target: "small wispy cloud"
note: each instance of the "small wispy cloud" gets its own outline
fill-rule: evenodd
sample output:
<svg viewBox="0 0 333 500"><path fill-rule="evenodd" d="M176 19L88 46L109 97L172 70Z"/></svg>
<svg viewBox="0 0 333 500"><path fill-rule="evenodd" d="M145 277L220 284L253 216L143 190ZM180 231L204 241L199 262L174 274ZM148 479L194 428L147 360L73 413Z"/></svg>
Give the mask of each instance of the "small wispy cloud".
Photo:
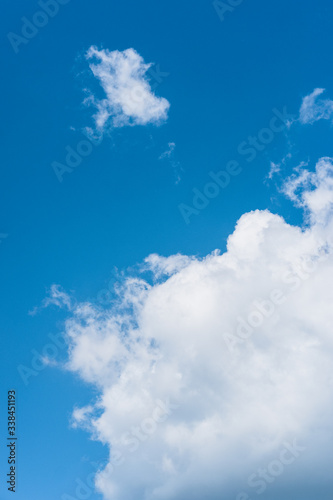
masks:
<svg viewBox="0 0 333 500"><path fill-rule="evenodd" d="M303 124L311 124L322 119L329 120L333 118L333 101L329 99L319 99L318 97L324 93L325 89L321 88L316 88L312 93L303 98L302 104L300 108L299 121Z"/></svg>
<svg viewBox="0 0 333 500"><path fill-rule="evenodd" d="M160 159L170 158L172 156L176 146L177 145L173 142L169 142L168 145L168 149L161 154L159 158Z"/></svg>
<svg viewBox="0 0 333 500"><path fill-rule="evenodd" d="M268 178L270 180L277 174L281 172L283 167L285 166L288 160L292 157L291 153L287 153L282 159L281 161L277 163L272 161L270 163L270 168L268 174L266 178Z"/></svg>
<svg viewBox="0 0 333 500"><path fill-rule="evenodd" d="M165 98L156 96L151 87L147 73L151 65L145 63L141 55L132 48L122 51L110 51L106 49L99 50L92 45L86 53L86 59L91 62L89 66L94 75L98 80L105 93L105 99L99 100L92 94L85 100L86 104L92 104L98 109L94 116L97 129L101 130L107 126L120 127L128 125L136 125L159 124L166 120L170 104Z"/></svg>
<svg viewBox="0 0 333 500"><path fill-rule="evenodd" d="M80 407L75 407L72 413L71 427L74 428L82 427L84 428L88 419L94 411L94 408L90 405L86 405L88 406Z"/></svg>
<svg viewBox="0 0 333 500"><path fill-rule="evenodd" d="M69 294L62 290L60 285L54 284L53 283L47 293L47 297L44 298L41 305L33 308L33 310L29 311L29 315L33 316L38 313L41 309L45 309L51 305L61 308L65 308L72 312L74 305L74 300Z"/></svg>
<svg viewBox="0 0 333 500"><path fill-rule="evenodd" d="M175 150L176 146L175 142L169 142L168 145L167 149L159 156L159 160L168 160L172 167L173 168L176 179L176 184L180 183L181 178L180 174L183 169L182 168L180 162L176 160L175 155Z"/></svg>
<svg viewBox="0 0 333 500"><path fill-rule="evenodd" d="M279 172L280 172L281 168L281 164L279 163L275 163L271 161L270 165L270 169L268 174L268 178L271 179L272 179L275 174Z"/></svg>

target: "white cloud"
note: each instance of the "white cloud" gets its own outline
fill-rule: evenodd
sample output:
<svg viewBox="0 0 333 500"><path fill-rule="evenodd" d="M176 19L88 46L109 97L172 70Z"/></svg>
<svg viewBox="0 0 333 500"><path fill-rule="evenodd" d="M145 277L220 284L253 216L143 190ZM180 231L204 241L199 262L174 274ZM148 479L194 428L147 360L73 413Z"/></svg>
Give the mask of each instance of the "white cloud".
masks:
<svg viewBox="0 0 333 500"><path fill-rule="evenodd" d="M39 311L52 305L61 308L65 308L69 310L73 309L75 301L69 294L62 290L60 285L53 284L47 292L47 297L43 299L41 306L38 306L28 313L33 316Z"/></svg>
<svg viewBox="0 0 333 500"><path fill-rule="evenodd" d="M305 164L301 164L297 169L297 173L288 178L284 184L283 190L288 197L306 210L306 213L311 223L324 224L330 219L333 206L333 169L332 158L320 158L316 166L315 172L311 172L304 168Z"/></svg>
<svg viewBox="0 0 333 500"><path fill-rule="evenodd" d="M185 267L190 263L193 258L179 254L168 257L164 257L157 254L150 254L145 260L146 267L153 272L155 278L159 278L164 275L165 276L171 276Z"/></svg>
<svg viewBox="0 0 333 500"><path fill-rule="evenodd" d="M255 492L247 483L248 476L277 457L285 442L296 439L307 448L292 466L292 472L280 477L275 486L288 487L298 499L304 485L331 481L332 445L333 378L332 289L333 274L332 159L322 157L312 175L300 167L297 175L286 183L285 191L309 213L310 226L303 228L289 225L281 217L266 210L247 213L240 218L223 254L216 251L202 259L178 255L165 258L151 254L144 263L154 274L153 284L138 278L128 278L119 292L119 303L111 309L102 311L89 304L80 304L65 325L70 346L68 368L97 388L99 396L94 408L76 410L77 422L82 418L87 429L87 418L93 436L110 447L109 465L97 475L96 484L106 500L128 500L133 498L150 500L208 498L235 498L239 490L246 490L254 498ZM231 353L225 335L244 333L241 326L258 321L258 301L261 305L261 319L248 337L237 343ZM271 297L279 290L280 301L269 315Z"/></svg>
<svg viewBox="0 0 333 500"><path fill-rule="evenodd" d="M282 169L282 167L285 167L287 163L287 161L291 159L292 157L291 153L287 153L281 160L279 163L276 163L272 161L270 163L270 168L267 177L270 181L275 175L276 174L281 173Z"/></svg>
<svg viewBox="0 0 333 500"><path fill-rule="evenodd" d="M91 103L97 107L97 112L94 116L97 128L102 129L110 122L115 128L127 125L145 125L150 123L158 124L166 120L170 104L165 98L155 96L146 74L152 64L146 64L141 56L132 48L122 51L99 50L92 45L85 56L88 61L96 61L90 63L90 68L102 87L106 96L102 101L93 96L85 101Z"/></svg>
<svg viewBox="0 0 333 500"><path fill-rule="evenodd" d="M170 158L172 156L175 149L176 145L174 142L170 142L169 141L167 150L162 153L159 158L160 159Z"/></svg>
<svg viewBox="0 0 333 500"><path fill-rule="evenodd" d="M94 407L90 405L81 408L77 407L73 409L72 416L72 427L75 428L79 428L77 427L88 429L86 430L91 430L91 426L89 424L89 417L91 417L94 412Z"/></svg>
<svg viewBox="0 0 333 500"><path fill-rule="evenodd" d="M159 156L159 160L169 160L170 163L174 171L174 172L176 179L176 184L178 184L181 180L181 171L183 170L180 164L180 162L175 159L175 151L176 145L173 141L168 143L168 148Z"/></svg>
<svg viewBox="0 0 333 500"><path fill-rule="evenodd" d="M271 179L272 179L275 174L280 172L281 170L281 164L272 162L270 164L270 169L268 174L268 178Z"/></svg>
<svg viewBox="0 0 333 500"><path fill-rule="evenodd" d="M316 88L312 93L307 96L303 98L302 104L300 110L299 121L303 124L312 124L317 121L323 119L328 120L333 118L333 101L329 99L319 99L318 97L324 93L325 89L321 88Z"/></svg>

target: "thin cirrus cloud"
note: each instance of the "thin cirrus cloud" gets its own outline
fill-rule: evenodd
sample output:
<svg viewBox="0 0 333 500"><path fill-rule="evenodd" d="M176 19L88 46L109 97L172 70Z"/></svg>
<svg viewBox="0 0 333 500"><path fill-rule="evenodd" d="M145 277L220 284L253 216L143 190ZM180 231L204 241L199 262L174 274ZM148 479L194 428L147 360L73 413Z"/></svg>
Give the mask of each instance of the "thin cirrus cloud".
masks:
<svg viewBox="0 0 333 500"><path fill-rule="evenodd" d="M302 104L300 110L299 119L300 123L305 124L312 124L317 121L324 119L325 120L329 120L333 118L333 101L329 99L322 99L318 98L326 91L322 88L315 88L312 93L303 98Z"/></svg>
<svg viewBox="0 0 333 500"><path fill-rule="evenodd" d="M68 309L69 311L73 309L74 305L74 301L72 297L66 292L62 290L61 286L57 284L53 284L48 291L47 297L43 299L42 304L33 308L33 310L29 311L29 315L33 316L37 314L39 311L52 305L56 306L56 307Z"/></svg>
<svg viewBox="0 0 333 500"><path fill-rule="evenodd" d="M123 51L102 49L91 46L86 54L90 69L102 87L106 98L98 99L95 95L91 95L85 100L86 104L92 104L98 109L94 116L96 127L101 130L108 126L119 127L132 125L160 124L167 119L170 104L165 98L156 96L153 91L146 74L151 65L145 63L141 55L132 48Z"/></svg>
<svg viewBox="0 0 333 500"><path fill-rule="evenodd" d="M81 426L109 448L108 464L96 474L96 487L106 500L129 500L133 498L152 500L207 498L255 498L257 490L248 478L277 457L286 442L292 443L295 439L305 452L292 466L294 472L281 475L276 483L267 482L266 488L294 491L294 498L304 498L304 488L331 482L332 442L333 380L332 293L333 269L333 159L321 157L312 175L302 166L284 184L284 193L306 212L307 225L303 227L289 225L283 218L266 210L257 210L244 214L229 237L225 254L218 251L201 258L179 255L161 257L155 254L146 258L142 270L151 272L152 280L146 281L139 275L126 278L118 290L118 302L103 310L89 303L77 303L65 325L69 348L68 369L96 388L99 398L73 413L74 425Z"/></svg>
<svg viewBox="0 0 333 500"><path fill-rule="evenodd" d="M303 98L299 111L298 118L289 122L289 127L296 123L300 123L303 125L312 125L316 122L322 120L333 120L333 101L329 99L323 99L319 97L325 92L325 88L315 88L312 92ZM290 160L292 156L289 152L279 163L270 162L270 168L267 177L270 181L277 174L281 173L282 167L286 165L287 160ZM289 181L296 182L300 187L304 184L305 180L311 177L310 173L304 170L300 179L297 175L291 177Z"/></svg>
<svg viewBox="0 0 333 500"><path fill-rule="evenodd" d="M181 171L183 170L180 164L180 162L175 159L175 151L176 145L173 141L168 143L168 148L159 156L159 160L168 160L170 163L173 169L176 179L176 184L178 184L181 180Z"/></svg>

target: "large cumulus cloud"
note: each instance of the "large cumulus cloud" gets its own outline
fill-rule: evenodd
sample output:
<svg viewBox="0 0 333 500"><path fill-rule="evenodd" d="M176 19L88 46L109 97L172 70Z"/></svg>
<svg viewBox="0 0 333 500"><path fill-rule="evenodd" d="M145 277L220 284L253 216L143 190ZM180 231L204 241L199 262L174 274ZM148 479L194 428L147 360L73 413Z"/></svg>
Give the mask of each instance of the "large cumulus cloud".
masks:
<svg viewBox="0 0 333 500"><path fill-rule="evenodd" d="M96 475L96 486L107 500L143 499L148 500L203 498L250 498L257 495L248 483L248 477L277 456L282 446L295 440L305 448L300 457L273 484L267 484L267 497L277 488L288 488L296 498L305 498L303 488L330 481L331 473L327 464L332 460L333 354L333 310L332 201L332 159L324 158L318 162L315 174L299 171L285 182L284 192L305 209L307 225L302 228L288 224L277 214L258 210L242 215L229 239L226 253L214 252L202 259L179 255L167 258L153 255L146 259L142 269L151 269L151 281L131 276L118 286L118 300L108 309L101 310L88 303L79 304L66 324L66 333L70 347L68 368L97 388L100 397L84 409L76 409L77 423L85 428L96 438L110 447L109 464Z"/></svg>

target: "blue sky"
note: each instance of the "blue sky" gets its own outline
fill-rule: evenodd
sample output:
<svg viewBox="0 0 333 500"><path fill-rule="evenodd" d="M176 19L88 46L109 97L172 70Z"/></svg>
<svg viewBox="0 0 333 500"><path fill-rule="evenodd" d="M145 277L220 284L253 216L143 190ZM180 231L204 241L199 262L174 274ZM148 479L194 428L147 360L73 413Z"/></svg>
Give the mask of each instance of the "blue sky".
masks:
<svg viewBox="0 0 333 500"><path fill-rule="evenodd" d="M100 307L98 299L116 273L133 273L149 254L168 257L179 254L202 259L216 249L225 252L227 240L241 216L253 210L267 210L282 217L289 225L302 226L305 211L319 217L313 204L287 196L286 179L305 170L312 173L319 158L333 156L330 101L321 104L325 119L301 121L299 113L303 98L319 88L327 90L317 99L333 99L332 57L332 4L326 0L296 4L282 0L242 2L221 21L211 1L181 2L93 2L71 0L58 8L58 12L27 43L15 44L9 33L21 34L25 16L30 21L41 8L35 0L5 2L6 14L1 18L3 74L2 84L2 147L0 250L2 297L1 319L3 360L1 364L2 402L5 409L7 389L17 389L19 446L17 499L59 499L66 493L75 497L76 479L84 481L95 469L92 463L107 461L109 441L92 440L88 431L71 427L73 408L83 407L106 392L95 380L81 374L84 366L73 362L69 371L49 365L24 383L17 366L31 367L34 353L53 341L48 337L70 329L63 321L76 315L74 303L68 308L44 303L52 284L60 285L55 290L65 290L57 299L61 306L72 297L78 305L87 301ZM170 105L165 114L141 124L115 126L111 109L108 123L100 128L94 120L95 106L83 103L87 96L94 96L95 101L105 98L97 76L92 74L86 54L90 47L112 52L133 48L145 63L154 63L148 73L153 95ZM297 484L303 468L299 465L270 486L266 499L299 498L328 500L332 486L325 477L316 487L310 484L305 493ZM178 205L193 206L193 188L203 192L212 172L218 172L234 159L242 170L201 210L185 222ZM76 149L88 127L104 137L71 173L65 173L60 183L51 164L65 161L67 146ZM275 132L252 162L239 152L240 144L269 126L277 111L285 109L294 116L281 132ZM238 477L223 489L212 472L210 498L233 498L245 488ZM2 477L6 470L6 451L1 447L1 498L9 496ZM177 484L167 498L187 497L188 485ZM68 347L55 347L57 365L68 362ZM134 486L127 497L143 498L142 485ZM269 179L272 162L281 170ZM87 498L104 498L91 488ZM5 413L1 412L1 427L5 433ZM243 472L244 482L253 469ZM184 268L177 264L171 274ZM313 177L308 181L320 188Z"/></svg>

